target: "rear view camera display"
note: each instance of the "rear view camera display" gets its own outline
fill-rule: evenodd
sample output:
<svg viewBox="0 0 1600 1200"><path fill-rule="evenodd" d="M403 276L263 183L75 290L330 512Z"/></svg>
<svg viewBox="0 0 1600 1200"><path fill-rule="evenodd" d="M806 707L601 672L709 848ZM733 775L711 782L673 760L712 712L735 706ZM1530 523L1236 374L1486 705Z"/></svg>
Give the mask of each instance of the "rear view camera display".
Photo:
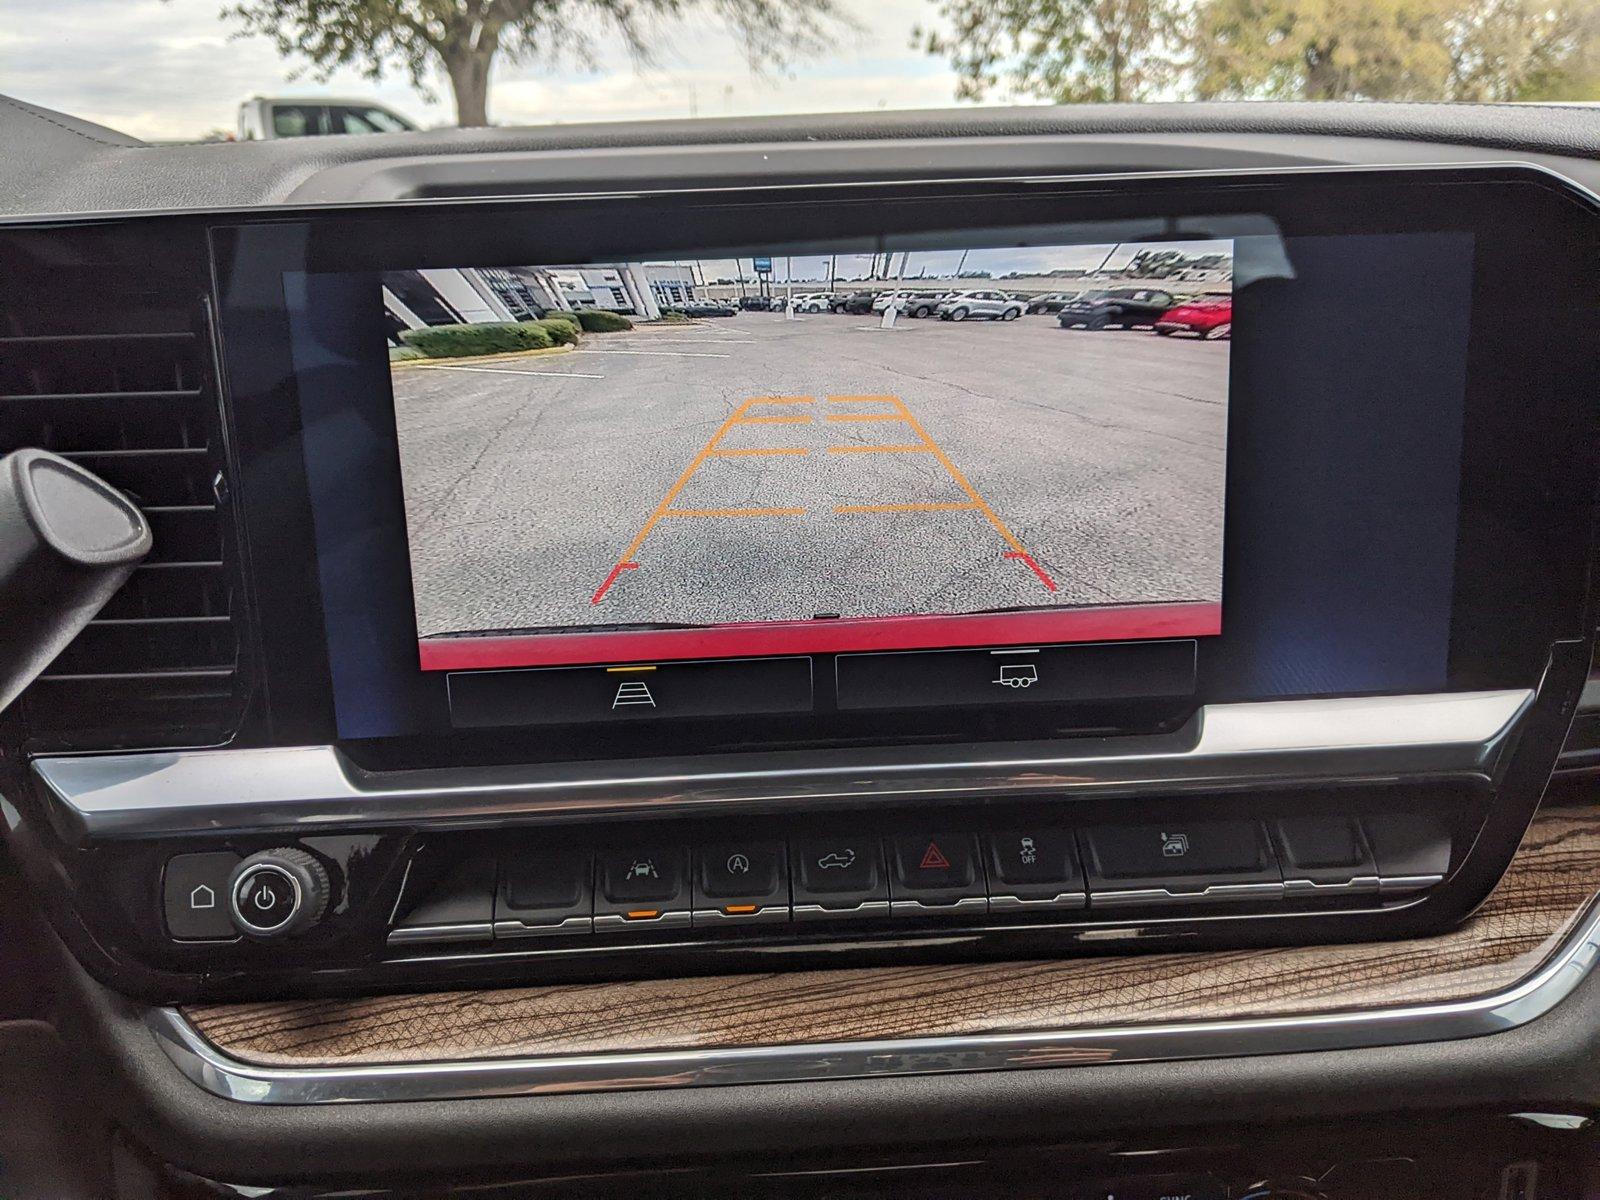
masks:
<svg viewBox="0 0 1600 1200"><path fill-rule="evenodd" d="M1199 636L1219 633L1233 272L1231 241L984 248L779 258L693 259L385 272L383 290L422 667L440 669Z"/></svg>

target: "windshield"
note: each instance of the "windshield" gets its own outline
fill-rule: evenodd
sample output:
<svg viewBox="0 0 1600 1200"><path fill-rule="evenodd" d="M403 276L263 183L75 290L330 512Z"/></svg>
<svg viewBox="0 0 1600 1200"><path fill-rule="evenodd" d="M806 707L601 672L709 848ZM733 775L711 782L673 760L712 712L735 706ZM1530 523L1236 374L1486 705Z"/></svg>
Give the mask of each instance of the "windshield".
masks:
<svg viewBox="0 0 1600 1200"><path fill-rule="evenodd" d="M0 27L6 93L150 140L183 141L392 133L417 128L917 109L965 105L1237 99L1570 102L1600 99L1600 2L1588 0L1097 0L661 0L190 0L53 0Z"/></svg>

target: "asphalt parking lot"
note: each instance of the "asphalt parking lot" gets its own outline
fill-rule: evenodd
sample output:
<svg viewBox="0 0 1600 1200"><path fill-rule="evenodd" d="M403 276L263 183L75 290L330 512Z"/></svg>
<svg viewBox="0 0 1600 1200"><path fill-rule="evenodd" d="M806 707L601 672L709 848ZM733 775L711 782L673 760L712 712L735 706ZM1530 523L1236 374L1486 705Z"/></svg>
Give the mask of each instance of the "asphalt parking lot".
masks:
<svg viewBox="0 0 1600 1200"><path fill-rule="evenodd" d="M870 318L820 314L793 321L766 312L585 338L580 351L552 356L396 366L394 380L420 632L660 623L694 623L1152 601L1220 599L1228 343L1157 337L1148 331L1066 331L1046 316L1003 322L906 321L886 332Z"/></svg>

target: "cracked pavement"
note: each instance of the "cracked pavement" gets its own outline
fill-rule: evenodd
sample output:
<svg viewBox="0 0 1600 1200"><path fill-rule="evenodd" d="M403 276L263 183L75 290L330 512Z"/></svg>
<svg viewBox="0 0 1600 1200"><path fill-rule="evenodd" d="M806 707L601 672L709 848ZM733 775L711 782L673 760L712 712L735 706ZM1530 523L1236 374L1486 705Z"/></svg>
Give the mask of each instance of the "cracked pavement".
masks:
<svg viewBox="0 0 1600 1200"><path fill-rule="evenodd" d="M1005 323L904 320L891 332L862 317L820 314L790 322L775 314L745 313L732 319L584 339L584 354L484 362L470 371L405 364L393 372L420 632L697 623L1220 598L1229 343L1158 337L1147 331L1066 331L1046 316ZM738 407L753 397L805 397L811 405L753 405L748 416L804 416L810 420L741 423L726 430L719 451L784 450L801 453L708 455L671 503L674 510L805 509L803 514L660 517L599 604L591 599L674 484ZM1045 588L934 452L829 452L840 445L921 445L908 422L826 419L896 411L891 402L836 403L834 396L894 396L1058 587ZM837 506L967 505L936 510L836 513ZM579 370L602 379L530 373Z"/></svg>

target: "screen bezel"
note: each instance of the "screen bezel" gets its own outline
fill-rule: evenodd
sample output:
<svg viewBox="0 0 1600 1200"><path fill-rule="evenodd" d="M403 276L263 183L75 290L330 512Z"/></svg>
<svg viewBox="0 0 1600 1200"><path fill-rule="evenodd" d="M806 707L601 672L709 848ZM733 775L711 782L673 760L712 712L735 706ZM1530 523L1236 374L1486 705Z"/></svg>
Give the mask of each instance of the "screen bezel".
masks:
<svg viewBox="0 0 1600 1200"><path fill-rule="evenodd" d="M1553 640L1583 635L1595 461L1592 413L1563 399L1569 385L1593 380L1597 356L1576 334L1592 332L1596 312L1582 292L1596 265L1595 210L1571 184L1532 167L1354 169L1083 180L1043 179L798 187L433 203L301 215L289 220L214 228L224 367L257 596L274 723L281 737L336 741L316 565L302 551L314 542L281 277L286 272L614 257L630 249L691 250L709 218L723 227L782 209L791 229L808 221L821 228L854 203L883 212L936 203L979 214L1000 195L1048 202L1060 220L1175 221L1173 237L1195 235L1179 213L1265 215L1287 236L1374 232L1471 231L1477 240L1468 359L1467 427L1451 628L1450 689L1535 684ZM964 741L1172 726L1193 711L1192 705L1041 712L1034 721L986 712L824 715L797 734L794 722L717 721L714 728L576 728L567 736L541 736L536 758L631 756L673 751L905 741ZM531 756L526 731L389 738L350 747L379 765ZM1525 311L1534 300L1548 320L1533 330L1493 317L1497 311ZM1522 269L1553 244L1571 251L1534 278ZM1496 400L1514 391L1528 398L1523 409Z"/></svg>

